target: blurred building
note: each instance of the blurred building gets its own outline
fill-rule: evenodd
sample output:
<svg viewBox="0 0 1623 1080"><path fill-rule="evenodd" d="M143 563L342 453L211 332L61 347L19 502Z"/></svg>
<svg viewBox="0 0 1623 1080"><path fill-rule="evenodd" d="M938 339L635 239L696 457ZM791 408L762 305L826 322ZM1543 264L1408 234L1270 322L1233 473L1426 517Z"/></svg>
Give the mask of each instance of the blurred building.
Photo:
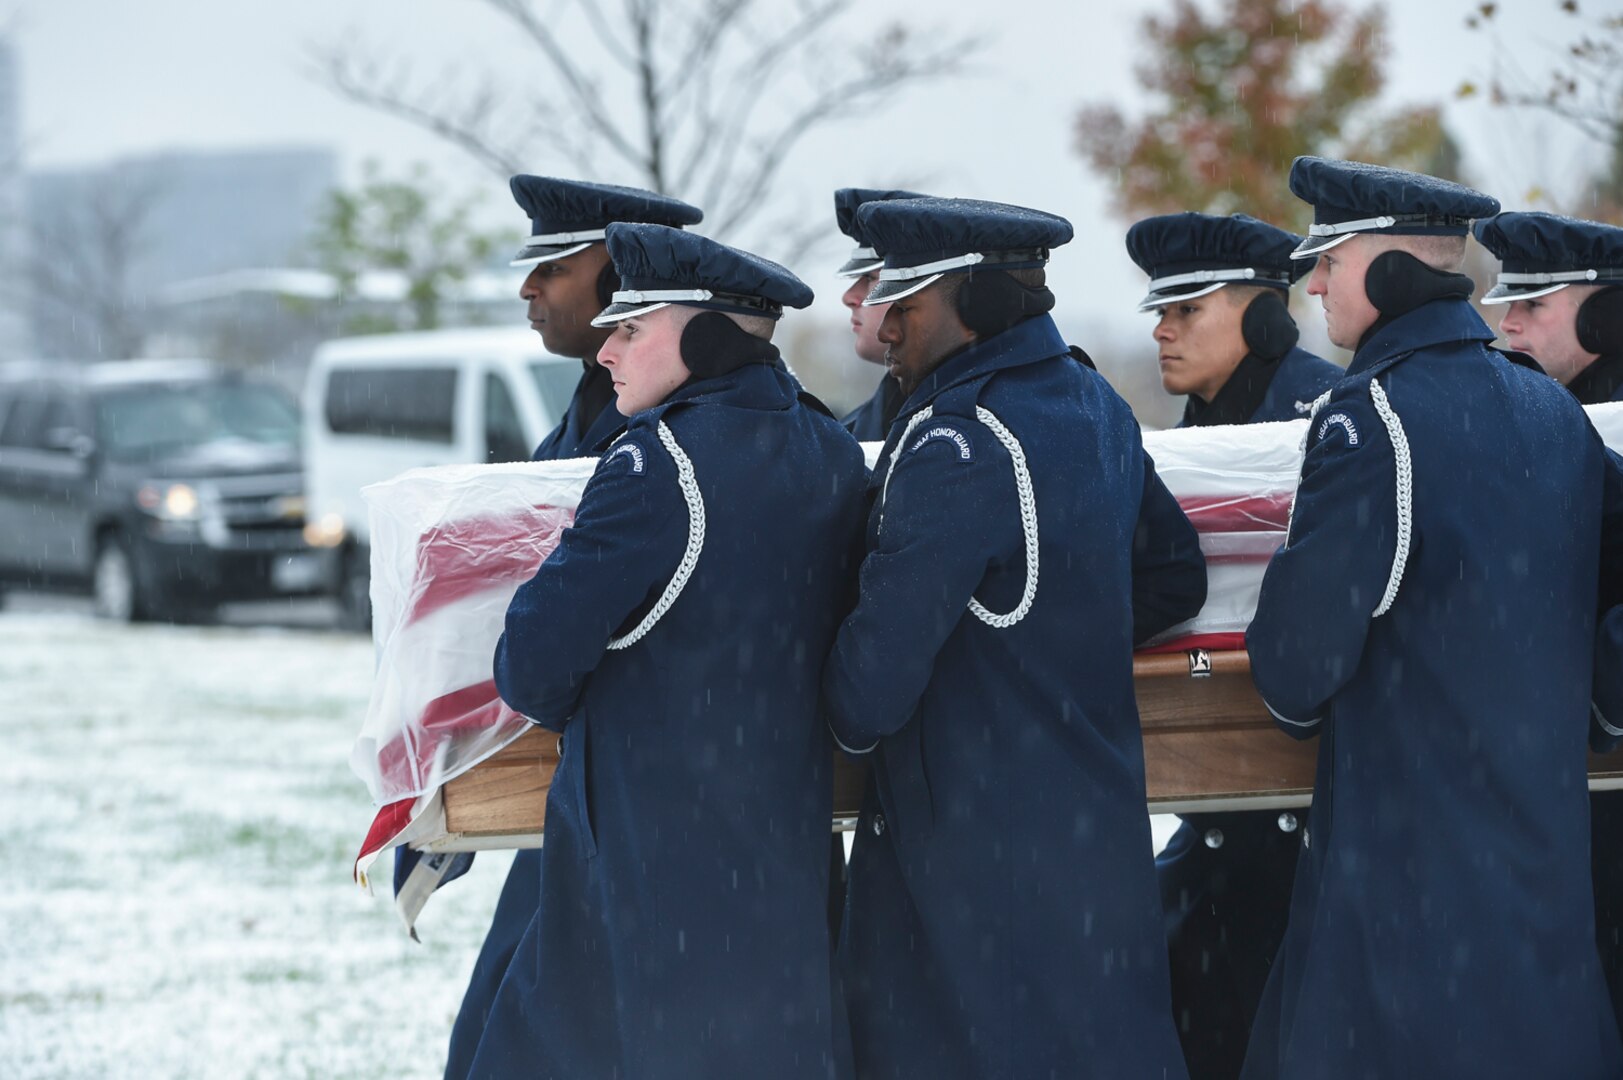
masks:
<svg viewBox="0 0 1623 1080"><path fill-rule="evenodd" d="M156 291L151 299L158 331L148 341L147 352L154 355L207 356L236 367L255 369L298 393L315 346L329 338L409 329L408 280L399 272L377 271L362 274L346 293L332 274L311 268L285 267L235 270L175 282ZM448 289L441 307L442 326L524 325L524 305L516 293L522 272L504 268L476 273Z"/></svg>
<svg viewBox="0 0 1623 1080"><path fill-rule="evenodd" d="M40 355L119 358L147 351L147 341L168 331L158 296L173 284L250 268L309 266L308 233L324 199L338 181L338 160L333 150L319 147L284 147L228 151L178 151L128 158L89 168L43 171L27 176L27 198L35 256L31 263L33 332Z"/></svg>
<svg viewBox="0 0 1623 1080"><path fill-rule="evenodd" d="M0 362L26 356L30 353L30 329L27 263L28 233L24 208L23 141L20 129L19 74L15 53L6 39L0 37Z"/></svg>

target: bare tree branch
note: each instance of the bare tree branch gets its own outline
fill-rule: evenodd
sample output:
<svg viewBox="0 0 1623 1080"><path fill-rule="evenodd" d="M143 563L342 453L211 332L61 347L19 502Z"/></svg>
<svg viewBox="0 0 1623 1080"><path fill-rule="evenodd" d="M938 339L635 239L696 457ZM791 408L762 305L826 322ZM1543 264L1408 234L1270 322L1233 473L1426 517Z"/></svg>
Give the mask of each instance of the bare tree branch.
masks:
<svg viewBox="0 0 1623 1080"><path fill-rule="evenodd" d="M715 162L704 190L705 205L711 205L719 199L735 161L739 146L746 134L751 114L765 95L765 89L777 72L781 58L798 45L814 37L819 29L849 6L852 0L821 0L813 7L802 7L802 15L783 34L768 40L743 63L733 77L734 85L725 92L734 104L729 115L723 120L713 140L705 140L707 155Z"/></svg>
<svg viewBox="0 0 1623 1080"><path fill-rule="evenodd" d="M518 29L556 81L551 100L504 99L490 80L457 94L411 88L403 75L351 57L355 46L341 42L327 49L318 70L323 82L344 97L438 135L503 176L520 170L535 147L563 154L590 176L594 148L611 151L610 177L631 169L636 183L704 205L716 235L727 235L755 218L781 177L787 161L809 132L874 105L911 84L961 75L980 42L970 36L925 49L900 28L863 28L868 47L855 49L835 33L841 19L865 10L852 0L772 0L624 0L615 8L597 0L555 0L543 12L537 0L482 0L494 14ZM586 20L590 27L570 27L570 19ZM602 92L607 87L617 108L611 109Z"/></svg>
<svg viewBox="0 0 1623 1080"><path fill-rule="evenodd" d="M105 357L122 359L140 355L148 332L147 301L134 277L137 264L150 245L150 216L168 186L160 174L152 173L129 178L98 177L63 213L33 220L33 244L29 267L36 295L75 329L71 337L89 339L84 342L62 342L72 349L90 348Z"/></svg>
<svg viewBox="0 0 1623 1080"><path fill-rule="evenodd" d="M748 167L737 187L728 192L724 203L730 212L715 225L717 235L724 235L754 218L790 152L813 129L834 117L859 112L870 102L909 83L961 71L966 60L979 48L972 38L959 39L938 50L909 59L903 59L905 35L900 29L893 29L889 43L883 41L873 49L865 73L828 87L777 129L775 136L756 152L753 164Z"/></svg>
<svg viewBox="0 0 1623 1080"><path fill-rule="evenodd" d="M648 156L628 141L605 110L596 88L575 65L557 39L542 21L538 20L526 0L485 0L486 4L507 17L535 43L564 81L582 115L582 119L624 159L646 175L650 166Z"/></svg>
<svg viewBox="0 0 1623 1080"><path fill-rule="evenodd" d="M715 57L727 37L749 5L750 0L713 0L710 17L697 30L686 59L676 70L682 74L698 73L696 78L679 79L669 90L672 112L675 117L673 135L681 133L687 121L693 128L690 151L678 169L675 183L678 190L687 191L695 184L700 166L713 146L713 135L717 128L717 113L712 92L712 77L717 65ZM692 103L685 112L677 112L685 95Z"/></svg>
<svg viewBox="0 0 1623 1080"><path fill-rule="evenodd" d="M488 138L483 130L492 93L488 88L475 95L472 107L452 116L407 99L399 89L383 86L374 62L353 60L339 45L314 52L311 58L319 79L343 98L406 121L450 142L499 175L506 176L522 170L515 158Z"/></svg>
<svg viewBox="0 0 1623 1080"><path fill-rule="evenodd" d="M614 34L603 15L603 9L598 0L576 0L576 5L581 9L598 40L608 54L627 71L634 74L638 68L638 59L631 54Z"/></svg>
<svg viewBox="0 0 1623 1080"><path fill-rule="evenodd" d="M648 0L628 0L627 14L631 27L638 64L636 75L640 92L646 149L647 171L653 190L662 193L667 191L664 154L664 130L662 103L658 90L660 80L654 53L656 9Z"/></svg>
<svg viewBox="0 0 1623 1080"><path fill-rule="evenodd" d="M680 102L686 89L693 84L689 77L696 73L702 79L709 74L715 57L729 29L748 8L754 0L711 0L706 13L694 21L694 29L687 48L672 68L672 82L660 87L660 94L674 106Z"/></svg>
<svg viewBox="0 0 1623 1080"><path fill-rule="evenodd" d="M775 256L777 260L787 265L801 264L814 249L828 240L831 231L823 218L809 219L803 215L785 217L772 222L771 230L777 241Z"/></svg>
<svg viewBox="0 0 1623 1080"><path fill-rule="evenodd" d="M1550 65L1542 91L1518 60L1526 53L1525 42L1507 48L1496 34L1492 38L1494 71L1489 81L1493 104L1541 110L1569 123L1587 138L1611 146L1618 135L1619 116L1623 114L1623 15L1594 17L1575 39L1559 49L1550 49L1547 54ZM1482 29L1493 23L1496 5L1482 4L1465 22L1470 29ZM1583 19L1577 4L1562 4L1561 9L1570 17ZM1476 91L1473 84L1460 90L1460 97Z"/></svg>

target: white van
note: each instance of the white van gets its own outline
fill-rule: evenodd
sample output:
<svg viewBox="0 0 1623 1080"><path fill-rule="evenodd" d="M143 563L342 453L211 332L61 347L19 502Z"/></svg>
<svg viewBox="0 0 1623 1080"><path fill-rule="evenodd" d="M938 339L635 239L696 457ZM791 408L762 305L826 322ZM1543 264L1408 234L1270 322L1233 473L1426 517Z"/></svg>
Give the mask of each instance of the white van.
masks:
<svg viewBox="0 0 1623 1080"><path fill-rule="evenodd" d="M528 460L537 444L563 417L582 371L580 360L549 355L532 329L517 327L377 335L336 340L320 345L311 360L304 396L304 453L310 542L343 550L334 587L349 624L359 629L369 625L368 519L360 488L418 466Z"/></svg>

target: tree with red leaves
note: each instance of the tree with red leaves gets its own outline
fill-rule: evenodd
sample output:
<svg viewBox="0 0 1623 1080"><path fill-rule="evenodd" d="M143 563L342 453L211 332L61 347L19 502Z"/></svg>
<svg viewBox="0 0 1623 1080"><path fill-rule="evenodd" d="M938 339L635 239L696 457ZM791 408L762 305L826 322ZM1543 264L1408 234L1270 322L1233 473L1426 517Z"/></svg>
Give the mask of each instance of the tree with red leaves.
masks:
<svg viewBox="0 0 1623 1080"><path fill-rule="evenodd" d="M1133 123L1112 105L1092 105L1080 110L1075 127L1076 151L1100 174L1118 179L1112 208L1124 218L1184 210L1225 213L1241 210L1283 226L1304 227L1310 211L1287 188L1292 159L1301 154L1331 155L1455 177L1459 166L1459 153L1443 127L1437 106L1381 111L1373 105L1384 84L1386 17L1380 6L1357 12L1332 0L1228 0L1210 17L1192 0L1173 0L1171 15L1145 17L1142 30L1149 54L1136 73L1154 103L1147 115Z"/></svg>

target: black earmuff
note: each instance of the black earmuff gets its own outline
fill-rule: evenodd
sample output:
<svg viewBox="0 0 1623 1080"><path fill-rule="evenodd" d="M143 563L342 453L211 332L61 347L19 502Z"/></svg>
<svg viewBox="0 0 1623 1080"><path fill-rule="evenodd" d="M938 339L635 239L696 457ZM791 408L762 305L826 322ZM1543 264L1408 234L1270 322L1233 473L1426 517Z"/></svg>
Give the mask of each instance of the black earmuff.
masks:
<svg viewBox="0 0 1623 1080"><path fill-rule="evenodd" d="M961 285L955 301L956 311L964 326L982 339L1001 333L1027 318L1051 311L1055 303L1054 295L1046 286L1028 287L1015 280L1009 273L999 270L971 270Z"/></svg>
<svg viewBox="0 0 1623 1080"><path fill-rule="evenodd" d="M1597 291L1581 304L1576 314L1576 331L1578 343L1586 352L1602 355L1612 355L1623 353L1623 287L1611 286Z"/></svg>
<svg viewBox="0 0 1623 1080"><path fill-rule="evenodd" d="M1366 295L1371 304L1384 316L1395 317L1408 313L1431 301L1442 299L1469 299L1474 289L1474 283L1468 275L1438 270L1429 266L1407 251L1389 250L1376 257L1367 269L1364 285Z"/></svg>
<svg viewBox="0 0 1623 1080"><path fill-rule="evenodd" d="M1299 330L1282 295L1276 290L1269 288L1252 299L1243 313L1241 327L1243 339L1251 354L1264 361L1270 362L1282 358L1296 346L1299 338Z"/></svg>
<svg viewBox="0 0 1623 1080"><path fill-rule="evenodd" d="M612 261L606 263L600 271L597 281L597 289L598 299L602 307L606 308L613 303L613 293L620 290L621 280Z"/></svg>
<svg viewBox="0 0 1623 1080"><path fill-rule="evenodd" d="M746 331L725 314L715 311L702 311L690 320L683 329L679 342L680 355L693 380L715 378L752 363L771 365L777 363L780 353L775 345Z"/></svg>

